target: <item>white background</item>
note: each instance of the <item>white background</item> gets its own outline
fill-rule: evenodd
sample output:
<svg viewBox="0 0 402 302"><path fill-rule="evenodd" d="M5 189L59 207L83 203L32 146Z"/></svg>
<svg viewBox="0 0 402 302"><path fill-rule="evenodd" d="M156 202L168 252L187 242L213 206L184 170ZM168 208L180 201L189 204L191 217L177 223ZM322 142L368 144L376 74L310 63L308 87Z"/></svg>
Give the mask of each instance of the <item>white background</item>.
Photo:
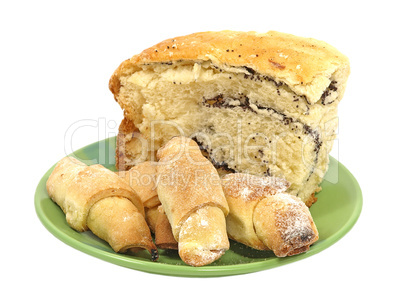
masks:
<svg viewBox="0 0 402 302"><path fill-rule="evenodd" d="M400 301L401 239L401 169L400 154L402 94L401 59L402 49L400 45L402 23L397 1L205 1L150 1L137 2L98 1L2 1L0 6L1 148L2 165L0 227L1 260L0 270L2 278L0 301L16 301L23 297L44 301L124 301L139 300L240 301L258 299L269 301L353 301L368 298L386 301ZM245 275L219 278L183 278L154 275L116 266L80 252L59 241L43 227L36 215L34 207L34 192L39 181L48 168L68 153L103 138L116 134L123 113L108 90L108 79L121 61L164 39L199 31L223 29L267 31L274 30L321 39L335 46L350 58L352 71L345 96L340 105L338 147L333 153L357 178L362 188L364 200L362 213L354 228L336 244L318 254L304 260L274 269ZM70 144L65 145L65 137L72 125L83 120L107 122L107 128L84 127L74 132Z"/></svg>

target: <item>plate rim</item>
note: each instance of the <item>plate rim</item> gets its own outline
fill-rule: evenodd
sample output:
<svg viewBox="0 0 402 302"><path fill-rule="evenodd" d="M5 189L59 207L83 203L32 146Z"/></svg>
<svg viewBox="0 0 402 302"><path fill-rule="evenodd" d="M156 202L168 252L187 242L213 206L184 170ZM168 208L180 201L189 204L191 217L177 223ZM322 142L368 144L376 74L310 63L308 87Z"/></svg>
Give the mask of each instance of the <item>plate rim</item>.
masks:
<svg viewBox="0 0 402 302"><path fill-rule="evenodd" d="M73 248L102 260L121 266L139 271L157 274L181 277L219 277L244 274L266 270L301 260L312 256L326 249L334 244L346 235L353 227L357 221L361 213L363 205L363 198L361 188L358 182L351 172L340 162L330 156L331 161L335 161L352 180L356 186L355 196L354 200L356 205L351 213L349 218L338 232L332 234L323 242L313 245L309 251L305 253L289 257L279 258L272 258L255 262L223 265L222 266L216 265L197 267L156 262L148 262L129 257L127 255L106 251L82 242L77 239L70 236L58 228L45 213L42 203L43 198L41 197L43 186L46 187L46 182L48 177L56 164L52 165L41 178L36 188L34 198L35 210L39 219L46 229L59 240ZM93 143L83 147L68 156L76 156L76 153L81 153L86 149L93 148L101 143L109 143L117 137L111 137Z"/></svg>

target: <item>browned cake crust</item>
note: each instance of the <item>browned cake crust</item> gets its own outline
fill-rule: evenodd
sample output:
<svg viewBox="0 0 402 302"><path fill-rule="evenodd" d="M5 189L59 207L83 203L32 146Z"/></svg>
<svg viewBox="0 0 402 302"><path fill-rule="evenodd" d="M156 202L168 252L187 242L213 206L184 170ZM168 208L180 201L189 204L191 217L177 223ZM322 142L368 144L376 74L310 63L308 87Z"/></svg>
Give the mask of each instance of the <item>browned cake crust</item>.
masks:
<svg viewBox="0 0 402 302"><path fill-rule="evenodd" d="M320 84L327 85L319 81L319 77L326 77L335 70L339 68L349 69L349 59L332 46L322 41L310 38L305 38L274 31L270 31L266 33L246 32L241 32L225 30L217 32L201 32L165 40L151 47L121 63L110 79L109 87L116 99L120 88L120 77L130 74L139 69L140 64L191 60L210 61L218 65L225 64L231 66L245 66L251 68L256 72L285 83L297 93L305 95L311 103L317 102L320 98L323 90Z"/></svg>
<svg viewBox="0 0 402 302"><path fill-rule="evenodd" d="M127 170L133 166L128 166L124 163L126 163L125 157L127 156L126 153L126 144L127 144L129 140L133 139L132 134L138 130L135 126L133 122L127 119L123 119L119 127L119 132L116 139L116 155L115 153L116 168L119 170Z"/></svg>

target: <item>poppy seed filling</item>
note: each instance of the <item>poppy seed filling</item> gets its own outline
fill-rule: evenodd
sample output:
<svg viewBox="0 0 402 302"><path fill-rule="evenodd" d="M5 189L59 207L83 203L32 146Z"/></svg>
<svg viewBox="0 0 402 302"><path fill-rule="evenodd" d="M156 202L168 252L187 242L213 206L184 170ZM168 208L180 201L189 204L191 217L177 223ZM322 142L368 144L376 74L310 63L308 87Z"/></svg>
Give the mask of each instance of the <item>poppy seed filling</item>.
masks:
<svg viewBox="0 0 402 302"><path fill-rule="evenodd" d="M318 158L322 143L319 132L313 129L309 126L300 122L300 121L286 115L272 108L250 103L250 98L240 93L238 97L227 97L219 93L216 97L207 99L203 96L202 106L224 109L239 107L245 111L249 111L258 114L257 110L264 110L269 113L270 116L274 117L280 121L285 125L287 125L292 129L298 128L301 124L304 134L311 136L315 145L314 148L315 155L314 161L314 165L318 163ZM197 135L193 139L196 141L205 156L213 163L216 168L220 168L230 172L238 172L236 169L230 168L227 163L223 162L217 161L211 156L211 151L209 147L203 144L202 140L197 139ZM315 167L311 168L307 182L314 171ZM271 176L269 169L264 174L267 176Z"/></svg>

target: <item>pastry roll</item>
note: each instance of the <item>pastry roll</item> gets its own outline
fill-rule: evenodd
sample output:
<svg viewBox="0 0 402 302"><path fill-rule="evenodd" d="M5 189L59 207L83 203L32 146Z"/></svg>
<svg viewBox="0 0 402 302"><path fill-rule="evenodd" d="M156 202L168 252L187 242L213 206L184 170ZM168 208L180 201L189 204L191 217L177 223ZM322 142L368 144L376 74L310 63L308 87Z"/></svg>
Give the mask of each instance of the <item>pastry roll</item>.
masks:
<svg viewBox="0 0 402 302"><path fill-rule="evenodd" d="M147 161L138 164L132 167L127 171L119 171L118 173L134 190L140 198L145 210L145 219L150 229L155 235L155 243L158 248L167 249L177 249L177 241L174 239L170 225L164 212L160 205L161 205L157 193L157 173L156 162Z"/></svg>
<svg viewBox="0 0 402 302"><path fill-rule="evenodd" d="M172 231L169 221L164 211L162 206L159 206L156 210L157 214L155 216L155 243L158 248L165 249L173 249L178 250L178 243L174 237Z"/></svg>
<svg viewBox="0 0 402 302"><path fill-rule="evenodd" d="M309 250L309 246L315 242L318 238L318 232L307 206L297 197L284 192L288 189L289 183L285 180L279 178L267 177L259 177L248 174L239 173L237 174L228 174L222 180L223 190L229 205L230 211L227 217L227 230L230 238L256 249L261 250L272 250L276 256L281 257L295 255Z"/></svg>
<svg viewBox="0 0 402 302"><path fill-rule="evenodd" d="M253 220L257 237L271 250L279 257L291 256L305 252L309 250L311 244L318 240L318 232L307 206L297 197L287 193L280 193L263 198L257 205L254 211Z"/></svg>
<svg viewBox="0 0 402 302"><path fill-rule="evenodd" d="M124 112L118 150L120 166L128 166L143 156L151 155L174 136L192 137L215 166L228 172L245 173L261 176L285 177L291 184L288 192L299 197L309 206L316 200L315 195L328 167L329 154L336 136L337 124L337 108L344 94L350 70L348 58L332 46L322 41L273 31L264 33L232 31L203 32L167 39L122 62L111 77L109 87ZM133 136L126 132L133 130ZM137 148L140 143L145 148Z"/></svg>
<svg viewBox="0 0 402 302"><path fill-rule="evenodd" d="M47 181L47 190L51 199L58 204L66 215L66 220L71 227L80 232L90 229L95 235L108 242L115 252L124 252L132 248L144 248L150 252L154 261L159 257L144 217L144 208L138 196L128 184L123 181L114 173L100 165L89 166L71 157L66 157L58 163Z"/></svg>
<svg viewBox="0 0 402 302"><path fill-rule="evenodd" d="M118 171L119 176L123 178L133 189L139 197L145 209L146 208L150 208L161 205L158 197L156 187L156 174L157 176L156 162L147 161L138 164L134 166L128 171Z"/></svg>
<svg viewBox="0 0 402 302"><path fill-rule="evenodd" d="M193 266L201 266L211 263L222 256L229 247L229 243L226 231L225 217L229 210L216 169L202 154L198 146L193 140L183 137L173 137L165 146L158 150L157 155L159 160L158 171L158 195L171 226L173 235L178 243L179 255L184 262Z"/></svg>
<svg viewBox="0 0 402 302"><path fill-rule="evenodd" d="M121 171L117 172L120 177L127 183L131 186L132 189L136 192L140 199L145 211L145 218L152 232L155 232L156 215L158 212L156 211L157 207L161 204L158 197L156 187L156 162L147 161L136 165L127 171Z"/></svg>

